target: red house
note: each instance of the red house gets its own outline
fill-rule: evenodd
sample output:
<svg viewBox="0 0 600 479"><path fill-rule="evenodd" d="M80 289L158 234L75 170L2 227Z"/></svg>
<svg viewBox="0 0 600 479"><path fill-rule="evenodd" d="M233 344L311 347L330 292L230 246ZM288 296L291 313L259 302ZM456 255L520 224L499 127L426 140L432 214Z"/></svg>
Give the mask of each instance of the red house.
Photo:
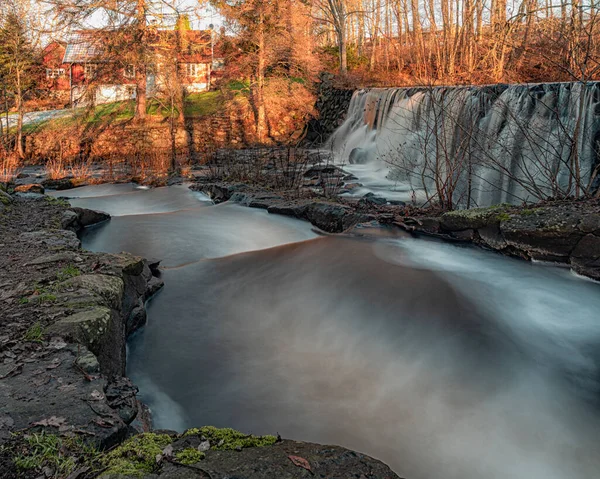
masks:
<svg viewBox="0 0 600 479"><path fill-rule="evenodd" d="M93 30L74 33L66 43L54 42L45 47L43 60L46 77L46 88L57 92L68 91L71 105L83 104L92 101L97 104L132 99L136 97L136 67L113 58L110 63L105 60L101 36ZM169 73L165 65L172 61L174 52L178 52L177 62L184 88L189 92L208 91L214 77L213 70L222 70L223 64L222 58L215 58L214 52L213 31L185 30L182 45L177 49L173 48L178 40L175 30L158 30L150 40L150 46L154 53L152 65L147 65L147 92L150 97L162 89L168 82Z"/></svg>

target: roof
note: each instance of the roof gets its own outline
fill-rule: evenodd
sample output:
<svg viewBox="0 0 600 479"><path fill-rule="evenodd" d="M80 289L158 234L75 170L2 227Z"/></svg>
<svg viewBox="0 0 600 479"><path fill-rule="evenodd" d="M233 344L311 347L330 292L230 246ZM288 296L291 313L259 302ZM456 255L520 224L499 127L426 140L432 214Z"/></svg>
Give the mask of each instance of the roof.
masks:
<svg viewBox="0 0 600 479"><path fill-rule="evenodd" d="M78 63L99 62L104 51L102 38L106 32L101 30L90 30L75 33L69 38L63 60L63 63ZM202 30L189 30L185 32L184 49L181 53L179 60L183 62L211 62L211 32ZM156 36L150 37L150 46L158 50L162 49L165 45L175 45L177 39L175 30L158 30Z"/></svg>
<svg viewBox="0 0 600 479"><path fill-rule="evenodd" d="M63 60L63 63L84 63L96 60L104 52L98 37L95 35L93 30L88 32L79 32L71 35L68 42Z"/></svg>

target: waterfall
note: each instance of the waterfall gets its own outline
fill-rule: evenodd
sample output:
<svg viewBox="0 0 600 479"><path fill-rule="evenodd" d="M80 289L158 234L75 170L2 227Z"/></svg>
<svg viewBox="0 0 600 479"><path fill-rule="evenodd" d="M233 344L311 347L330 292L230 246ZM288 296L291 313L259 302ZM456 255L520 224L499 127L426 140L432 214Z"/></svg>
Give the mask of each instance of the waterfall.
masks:
<svg viewBox="0 0 600 479"><path fill-rule="evenodd" d="M600 138L600 82L464 87L426 87L358 90L353 95L345 122L336 130L328 141L337 163L344 165L361 180L365 177L385 196L421 202L438 201L463 207L487 206L500 203L535 202L549 197L585 196L598 187L595 170L599 164Z"/></svg>

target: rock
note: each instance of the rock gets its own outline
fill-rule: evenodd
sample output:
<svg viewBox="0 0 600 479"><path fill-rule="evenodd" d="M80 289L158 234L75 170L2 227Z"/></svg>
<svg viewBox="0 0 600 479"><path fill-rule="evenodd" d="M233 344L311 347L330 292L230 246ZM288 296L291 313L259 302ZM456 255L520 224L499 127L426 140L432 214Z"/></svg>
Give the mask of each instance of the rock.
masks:
<svg viewBox="0 0 600 479"><path fill-rule="evenodd" d="M70 250L80 249L81 245L80 241L77 236L73 231L59 230L39 230L37 231L21 233L20 238L24 241L32 244L41 245L45 245L52 249L58 250L63 249L72 249Z"/></svg>
<svg viewBox="0 0 600 479"><path fill-rule="evenodd" d="M35 259L25 264L25 266L35 265L39 265L48 264L56 262L69 262L76 261L77 255L76 253L70 251L67 251L55 254L43 256Z"/></svg>
<svg viewBox="0 0 600 479"><path fill-rule="evenodd" d="M148 258L147 261L148 266L154 275L158 275L160 272L159 267L162 260L153 258Z"/></svg>
<svg viewBox="0 0 600 479"><path fill-rule="evenodd" d="M326 232L338 233L344 231L349 228L360 222L362 218L355 214L353 210L341 205L333 203L328 203L314 202L309 205L305 213L305 217L314 225Z"/></svg>
<svg viewBox="0 0 600 479"><path fill-rule="evenodd" d="M491 248L496 250L500 250L505 249L507 245L506 241L502 235L500 229L499 225L494 224L478 229L478 232L480 239L483 243Z"/></svg>
<svg viewBox="0 0 600 479"><path fill-rule="evenodd" d="M75 188L75 184L72 179L67 178L57 179L52 179L48 178L43 180L41 184L48 189L61 191L59 190L65 190Z"/></svg>
<svg viewBox="0 0 600 479"><path fill-rule="evenodd" d="M286 202L272 205L267 208L268 213L273 214L278 214L300 218L304 218L305 214L307 210L307 204L303 202Z"/></svg>
<svg viewBox="0 0 600 479"><path fill-rule="evenodd" d="M371 192L365 194L361 200L360 199L359 204L364 205L383 205L387 204L387 199L382 197L377 196Z"/></svg>
<svg viewBox="0 0 600 479"><path fill-rule="evenodd" d="M0 204L7 206L11 204L13 202L13 198L7 193L4 190L0 189Z"/></svg>
<svg viewBox="0 0 600 479"><path fill-rule="evenodd" d="M48 350L35 362L23 364L21 373L2 380L0 390L0 421L7 412L10 418L9 430L19 430L42 431L55 434L69 434L76 431L83 431L88 442L100 448L111 447L125 436L126 426L116 411L109 407L102 392L107 382L100 375L85 375L77 368L72 367L77 359L78 346L73 344L58 350Z"/></svg>
<svg viewBox="0 0 600 479"><path fill-rule="evenodd" d="M468 230L464 230L453 232L452 231L451 236L456 239L462 241L473 241L476 237L476 235L475 230L471 229L466 229Z"/></svg>
<svg viewBox="0 0 600 479"><path fill-rule="evenodd" d="M75 231L79 230L79 218L78 214L74 211L70 210L65 210L62 215L61 221L61 225L63 229L69 229Z"/></svg>
<svg viewBox="0 0 600 479"><path fill-rule="evenodd" d="M348 173L336 166L332 164L324 164L320 165L315 165L305 171L304 176L306 178L319 178L325 175L330 176L335 175L341 178L347 175Z"/></svg>
<svg viewBox="0 0 600 479"><path fill-rule="evenodd" d="M600 237L593 234L586 234L579 242L574 249L571 255L570 261L573 268L576 272L600 281Z"/></svg>
<svg viewBox="0 0 600 479"><path fill-rule="evenodd" d="M471 229L477 229L482 228L490 224L497 224L503 219L507 219L508 217L505 212L506 207L502 206L496 206L488 208L477 208L466 210L457 210L445 213L441 216L440 221L441 228L446 231L457 231Z"/></svg>
<svg viewBox="0 0 600 479"><path fill-rule="evenodd" d="M100 372L100 365L96 356L91 352L83 345L79 346L78 355L75 364L83 371L88 374L95 374Z"/></svg>
<svg viewBox="0 0 600 479"><path fill-rule="evenodd" d="M512 215L507 220L500 223L500 232L508 245L527 253L529 257L537 260L568 262L568 257L584 234L577 228L582 216L573 214L561 208L549 208L545 207L532 210L521 210L517 213Z"/></svg>
<svg viewBox="0 0 600 479"><path fill-rule="evenodd" d="M136 396L138 389L127 377L118 377L111 380L105 390L106 398L109 406L117 412L125 424L130 424L136 417L138 413L138 403Z"/></svg>
<svg viewBox="0 0 600 479"><path fill-rule="evenodd" d="M355 148L351 150L349 157L349 164L364 164L368 162L369 158L367 150L360 148Z"/></svg>
<svg viewBox="0 0 600 479"><path fill-rule="evenodd" d="M31 184L27 184L16 186L14 190L16 192L27 193L31 193L44 194L45 190L43 186L39 184L33 184L29 183Z"/></svg>
<svg viewBox="0 0 600 479"><path fill-rule="evenodd" d="M14 196L18 198L34 200L41 200L45 198L44 194L29 192L16 192L15 191Z"/></svg>
<svg viewBox="0 0 600 479"><path fill-rule="evenodd" d="M110 220L111 216L107 213L100 211L77 207L72 207L70 210L76 213L78 217L78 221L81 227L86 227L90 226L106 221Z"/></svg>
<svg viewBox="0 0 600 479"><path fill-rule="evenodd" d="M141 327L146 323L147 315L145 307L144 307L143 303L134 308L130 314L126 326L126 331L128 335L135 331Z"/></svg>
<svg viewBox="0 0 600 479"><path fill-rule="evenodd" d="M48 333L61 336L71 341L80 342L93 351L97 351L103 337L108 330L111 319L111 310L103 306L97 306L85 311L74 314L58 321L46 329Z"/></svg>
<svg viewBox="0 0 600 479"><path fill-rule="evenodd" d="M75 289L84 289L92 292L98 295L106 301L106 306L118 310L120 309L123 300L124 288L124 280L118 277L102 274L86 274L73 277L59 284L58 290Z"/></svg>

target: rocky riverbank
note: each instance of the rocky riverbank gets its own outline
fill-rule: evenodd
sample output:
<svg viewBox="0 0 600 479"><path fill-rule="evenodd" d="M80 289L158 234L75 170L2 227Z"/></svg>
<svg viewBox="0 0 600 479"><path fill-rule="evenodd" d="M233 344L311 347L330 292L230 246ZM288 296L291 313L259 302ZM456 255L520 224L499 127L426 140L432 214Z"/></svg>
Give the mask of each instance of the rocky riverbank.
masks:
<svg viewBox="0 0 600 479"><path fill-rule="evenodd" d="M83 250L76 233L81 229L110 219L107 214L72 207L64 201L21 188L21 192L10 194L0 190L0 390L0 478L57 478L80 479L96 477L238 478L307 477L349 477L398 478L387 466L369 457L338 447L288 441L273 436L255 437L231 430L205 427L180 434L173 431L143 432L143 408L136 398L137 389L125 375L125 338L145 323L145 301L162 286L156 262L126 254L99 254Z"/></svg>
<svg viewBox="0 0 600 479"><path fill-rule="evenodd" d="M400 229L411 234L432 236L451 241L467 242L508 255L530 260L550 262L571 267L576 273L600 281L600 200L550 202L526 207L522 206L500 205L492 207L444 212L433 209L423 209L403 204L391 204L384 198L369 194L360 199L337 197L324 198L312 195L299 196L296 192L272 191L237 183L212 182L198 181L192 188L205 193L216 202L233 201L246 206L266 209L269 213L286 215L306 220L325 232L363 234L368 229Z"/></svg>

